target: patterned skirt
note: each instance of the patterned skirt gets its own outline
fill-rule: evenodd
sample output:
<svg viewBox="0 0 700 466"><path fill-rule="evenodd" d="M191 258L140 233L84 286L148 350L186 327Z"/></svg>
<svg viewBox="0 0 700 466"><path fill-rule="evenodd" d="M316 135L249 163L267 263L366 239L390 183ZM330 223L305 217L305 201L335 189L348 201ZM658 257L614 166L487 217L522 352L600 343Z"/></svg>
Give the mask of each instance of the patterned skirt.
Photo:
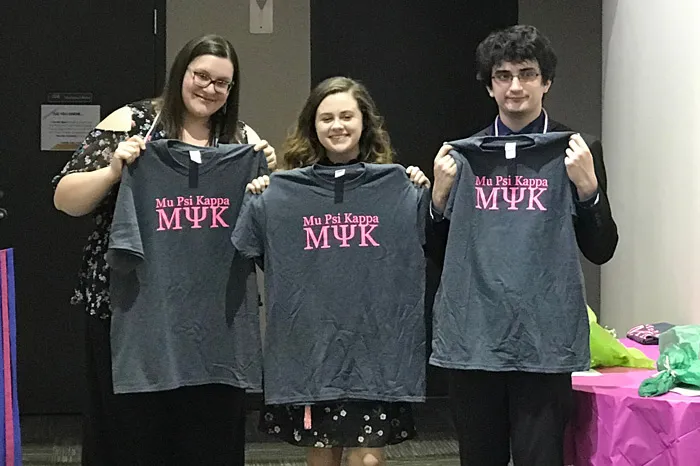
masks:
<svg viewBox="0 0 700 466"><path fill-rule="evenodd" d="M411 405L407 403L395 403L371 401L339 401L318 403L310 406L310 413L302 405L266 405L261 413L259 430L296 446L324 448L341 447L378 448L388 445L396 444L415 437L416 433Z"/></svg>

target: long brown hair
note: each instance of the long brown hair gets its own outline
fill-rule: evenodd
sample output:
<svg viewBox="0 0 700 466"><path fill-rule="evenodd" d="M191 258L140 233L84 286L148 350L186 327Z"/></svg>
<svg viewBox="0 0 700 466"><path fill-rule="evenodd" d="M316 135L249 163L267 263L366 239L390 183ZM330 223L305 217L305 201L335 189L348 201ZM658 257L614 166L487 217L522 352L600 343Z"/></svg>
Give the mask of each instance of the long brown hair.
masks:
<svg viewBox="0 0 700 466"><path fill-rule="evenodd" d="M215 113L210 118L210 144L217 138L223 142L239 142L241 136L238 121L240 85L240 74L238 58L235 49L229 41L218 35L205 35L191 40L178 52L173 63L162 95L157 99L156 106L161 112L161 124L167 135L172 138L179 138L183 128L184 117L186 110L182 97L182 85L187 68L192 61L201 55L212 55L230 60L233 65L232 85L225 104Z"/></svg>
<svg viewBox="0 0 700 466"><path fill-rule="evenodd" d="M320 104L327 96L338 93L349 92L356 100L363 117L363 130L359 142L360 148L359 161L374 163L392 163L394 155L389 136L384 127L384 120L379 114L374 102L365 86L358 81L345 77L333 77L325 80L316 86L312 91L299 115L296 125L283 144L281 168L290 169L308 166L318 162L325 157L325 149L321 144L316 133L315 122L317 109Z"/></svg>

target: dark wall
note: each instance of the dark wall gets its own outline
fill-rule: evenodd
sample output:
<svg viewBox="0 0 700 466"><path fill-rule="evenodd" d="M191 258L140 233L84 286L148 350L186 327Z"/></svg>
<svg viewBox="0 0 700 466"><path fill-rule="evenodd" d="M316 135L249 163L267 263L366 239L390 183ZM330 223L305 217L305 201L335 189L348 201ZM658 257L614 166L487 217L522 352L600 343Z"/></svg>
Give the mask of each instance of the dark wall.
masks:
<svg viewBox="0 0 700 466"><path fill-rule="evenodd" d="M432 178L433 159L442 142L469 136L493 121L498 109L481 84L476 81L475 47L493 30L516 24L518 20L518 0L443 0L438 2L389 0L355 0L351 2L333 2L321 0L311 0L311 83L313 87L328 76L345 75L362 81L368 88L384 117L400 162L405 165L417 165ZM431 320L432 302L439 282L439 270L434 264L428 263L426 319ZM428 395L436 396L446 395L446 381L443 373L435 368L428 368Z"/></svg>
<svg viewBox="0 0 700 466"><path fill-rule="evenodd" d="M23 2L13 0L4 3L0 19L0 62L4 66L0 78L0 190L4 193L0 203L10 214L0 222L0 247L12 247L15 251L17 334L17 373L20 410L23 414L80 412L84 399L85 345L83 331L83 308L69 304L81 262L81 253L94 222L89 216L76 220L54 209L51 181L71 156L71 152L41 151L41 106L52 92L83 92L92 94L93 104L101 105L101 117L131 101L153 96L162 82L165 59L164 30L165 0L127 0L116 2L101 0L73 0L69 2ZM159 35L153 34L154 8L160 11Z"/></svg>
<svg viewBox="0 0 700 466"><path fill-rule="evenodd" d="M344 75L360 80L367 85L385 119L401 163L405 165L416 164L432 176L432 159L443 141L469 136L492 121L497 110L484 88L476 81L474 59L476 46L492 30L516 24L518 19L518 0L442 0L438 2L394 0L385 1L357 0L350 2L311 1L311 86L330 76Z"/></svg>

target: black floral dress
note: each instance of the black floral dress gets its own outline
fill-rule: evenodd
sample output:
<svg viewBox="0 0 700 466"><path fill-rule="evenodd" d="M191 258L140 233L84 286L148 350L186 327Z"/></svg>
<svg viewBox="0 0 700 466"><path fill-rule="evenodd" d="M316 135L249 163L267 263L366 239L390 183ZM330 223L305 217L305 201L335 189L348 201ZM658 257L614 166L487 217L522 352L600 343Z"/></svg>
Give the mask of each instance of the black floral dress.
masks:
<svg viewBox="0 0 700 466"><path fill-rule="evenodd" d="M415 437L416 433L411 403L393 403L373 401L322 402L309 406L310 413L305 406L295 405L268 405L261 411L260 422L260 430L296 446L323 448L342 447L377 448L399 443Z"/></svg>
<svg viewBox="0 0 700 466"><path fill-rule="evenodd" d="M83 304L88 314L105 320L111 316L109 292L109 270L105 257L118 189L117 183L92 213L95 223L95 228L89 236L83 252L82 268L79 272L79 281L71 301L75 305ZM85 139L62 170L52 181L54 189L62 178L70 173L94 171L109 166L111 158L119 143L135 135L146 136L152 125L156 114L155 103L151 100L144 100L127 105L131 110L134 124L130 132L122 132L94 129ZM164 131L157 127L151 134L151 141L167 137ZM242 144L247 142L244 122L239 122L239 132Z"/></svg>

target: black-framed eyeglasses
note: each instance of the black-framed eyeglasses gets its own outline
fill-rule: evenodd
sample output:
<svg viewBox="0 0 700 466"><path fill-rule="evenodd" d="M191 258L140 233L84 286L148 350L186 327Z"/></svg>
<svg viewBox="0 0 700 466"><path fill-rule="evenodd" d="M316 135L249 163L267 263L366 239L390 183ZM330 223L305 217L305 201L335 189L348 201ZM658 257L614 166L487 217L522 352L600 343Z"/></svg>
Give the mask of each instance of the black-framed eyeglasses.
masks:
<svg viewBox="0 0 700 466"><path fill-rule="evenodd" d="M230 90L233 85L233 81L223 80L217 80L213 79L206 73L194 70L187 68L192 73L193 81L195 85L201 88L205 88L213 83L214 88L216 92L221 93L226 93Z"/></svg>
<svg viewBox="0 0 700 466"><path fill-rule="evenodd" d="M509 71L497 71L492 75L492 79L499 83L504 84L510 84L515 77L517 77L521 83L529 83L534 81L541 75L538 71L534 69L527 69L519 71L516 75Z"/></svg>

